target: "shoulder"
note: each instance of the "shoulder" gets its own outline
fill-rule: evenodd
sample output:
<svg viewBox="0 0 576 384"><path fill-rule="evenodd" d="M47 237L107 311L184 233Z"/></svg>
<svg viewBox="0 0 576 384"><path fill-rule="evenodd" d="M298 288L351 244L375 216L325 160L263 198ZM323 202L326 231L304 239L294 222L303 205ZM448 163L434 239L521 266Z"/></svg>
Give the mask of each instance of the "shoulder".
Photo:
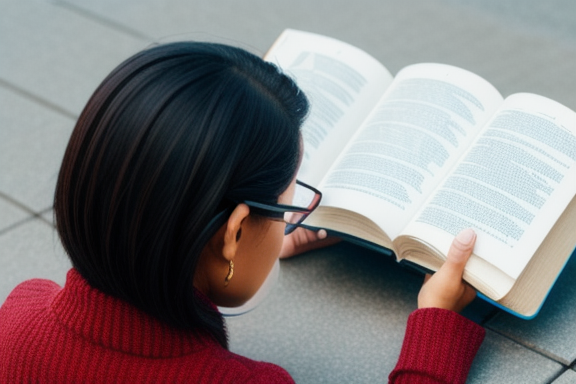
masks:
<svg viewBox="0 0 576 384"><path fill-rule="evenodd" d="M48 309L51 301L61 289L59 285L49 280L35 279L23 282L14 288L0 308L0 382L4 382L7 378L14 374L14 370L21 366L20 362L31 360L31 355L26 352L35 345L35 341L43 334L50 331L50 326L45 326L49 313Z"/></svg>
<svg viewBox="0 0 576 384"><path fill-rule="evenodd" d="M40 313L46 313L51 301L61 289L59 285L52 281L43 279L32 279L21 283L13 289L0 308L0 336L3 338L28 324L32 319L37 317Z"/></svg>
<svg viewBox="0 0 576 384"><path fill-rule="evenodd" d="M23 282L16 286L5 300L0 310L1 313L14 308L22 308L24 304L30 303L31 304L41 304L44 299L48 299L52 297L61 290L61 287L56 283L50 280L42 279L32 279Z"/></svg>
<svg viewBox="0 0 576 384"><path fill-rule="evenodd" d="M293 384L294 381L288 372L283 368L277 365L271 363L253 360L226 350L218 346L214 354L214 358L213 363L219 366L222 375L228 378L221 381L223 382L246 383L256 384L260 383L265 384Z"/></svg>
<svg viewBox="0 0 576 384"><path fill-rule="evenodd" d="M266 363L260 362L258 368L252 371L252 373L246 381L248 383L259 383L282 384L293 384L294 381L287 371L281 367L270 363Z"/></svg>
<svg viewBox="0 0 576 384"><path fill-rule="evenodd" d="M42 279L32 279L21 283L12 290L0 308L0 343L5 343L13 340L21 335L30 335L31 327L36 325L37 322L47 317L50 303L62 288L53 281Z"/></svg>

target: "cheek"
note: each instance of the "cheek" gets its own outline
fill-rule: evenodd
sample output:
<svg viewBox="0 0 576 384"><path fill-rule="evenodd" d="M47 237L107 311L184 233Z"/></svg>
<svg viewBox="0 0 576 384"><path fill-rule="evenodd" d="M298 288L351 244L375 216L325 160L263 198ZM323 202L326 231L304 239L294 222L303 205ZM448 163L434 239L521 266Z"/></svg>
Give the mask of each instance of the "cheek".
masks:
<svg viewBox="0 0 576 384"><path fill-rule="evenodd" d="M272 221L266 234L266 235L258 245L251 256L251 268L253 272L254 292L255 293L268 275L279 256L282 246L284 238L284 232L285 224Z"/></svg>
<svg viewBox="0 0 576 384"><path fill-rule="evenodd" d="M256 294L270 273L279 255L284 238L284 232L285 224L277 222L271 221L269 226L265 233L259 234L260 238L253 241L251 246L247 246L236 258L235 263L235 273L227 291L230 301L229 306L238 306L243 304Z"/></svg>
<svg viewBox="0 0 576 384"><path fill-rule="evenodd" d="M266 248L265 252L272 261L272 263L278 258L283 244L284 238L284 231L286 227L286 224L282 222L271 221L270 225L270 229L268 233L267 240Z"/></svg>

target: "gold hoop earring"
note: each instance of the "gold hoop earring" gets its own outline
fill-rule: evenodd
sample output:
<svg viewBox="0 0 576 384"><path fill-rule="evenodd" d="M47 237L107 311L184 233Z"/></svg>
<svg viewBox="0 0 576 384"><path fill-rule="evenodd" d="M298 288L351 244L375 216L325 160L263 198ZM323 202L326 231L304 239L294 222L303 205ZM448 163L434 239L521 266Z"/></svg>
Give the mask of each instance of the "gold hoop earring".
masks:
<svg viewBox="0 0 576 384"><path fill-rule="evenodd" d="M232 260L230 260L229 265L229 271L227 276L226 277L224 282L224 286L228 286L229 283L233 276L234 272L234 264Z"/></svg>

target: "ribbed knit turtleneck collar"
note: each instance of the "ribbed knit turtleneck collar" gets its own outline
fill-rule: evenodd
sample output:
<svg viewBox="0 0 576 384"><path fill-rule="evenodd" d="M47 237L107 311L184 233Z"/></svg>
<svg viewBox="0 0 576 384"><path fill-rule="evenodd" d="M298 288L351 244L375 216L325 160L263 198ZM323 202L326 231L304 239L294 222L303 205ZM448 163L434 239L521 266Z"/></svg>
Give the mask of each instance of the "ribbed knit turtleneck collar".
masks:
<svg viewBox="0 0 576 384"><path fill-rule="evenodd" d="M163 323L122 300L107 295L98 290L91 287L87 282L75 269L71 269L68 273L65 287L57 294L51 306L52 311L63 325L70 329L79 336L108 348L135 355L154 358L175 357L190 353L193 350L198 351L200 344L210 344L215 343L207 338L201 339L191 333L175 329Z"/></svg>

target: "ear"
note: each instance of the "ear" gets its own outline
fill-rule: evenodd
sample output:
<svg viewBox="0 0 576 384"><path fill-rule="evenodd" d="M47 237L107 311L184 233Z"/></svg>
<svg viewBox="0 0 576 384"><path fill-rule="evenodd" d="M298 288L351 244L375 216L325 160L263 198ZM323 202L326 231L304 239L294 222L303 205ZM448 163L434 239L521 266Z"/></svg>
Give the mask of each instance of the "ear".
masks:
<svg viewBox="0 0 576 384"><path fill-rule="evenodd" d="M224 235L223 255L228 261L233 260L237 252L239 240L241 239L242 223L248 216L250 212L249 207L245 204L238 204L231 214L227 222Z"/></svg>

